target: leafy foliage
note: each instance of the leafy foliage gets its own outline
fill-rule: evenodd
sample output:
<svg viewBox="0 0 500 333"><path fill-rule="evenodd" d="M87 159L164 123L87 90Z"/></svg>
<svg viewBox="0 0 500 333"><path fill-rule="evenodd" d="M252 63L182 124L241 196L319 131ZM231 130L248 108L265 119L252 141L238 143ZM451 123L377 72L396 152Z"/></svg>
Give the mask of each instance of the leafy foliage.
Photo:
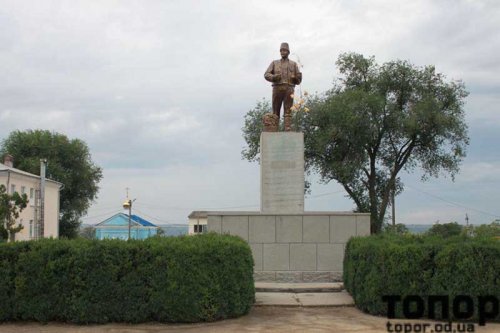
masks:
<svg viewBox="0 0 500 333"><path fill-rule="evenodd" d="M474 232L474 236L478 237L491 238L500 238L500 220L496 220L491 223L491 224L488 225L484 224L486 225L475 226L473 232Z"/></svg>
<svg viewBox="0 0 500 333"><path fill-rule="evenodd" d="M206 234L197 236L173 237L154 237L143 241L99 240L55 240L47 239L35 242L6 243L0 246L0 321L14 320L57 321L80 323L130 322L134 323L150 321L169 322L190 322L209 321L240 316L248 312L254 301L253 260L248 244L239 238L227 235Z"/></svg>
<svg viewBox="0 0 500 333"><path fill-rule="evenodd" d="M469 141L464 116L464 100L468 93L461 82L447 82L442 74L436 72L434 66L418 67L406 61L397 60L378 65L373 58L366 58L359 54L347 53L339 56L337 64L342 76L332 89L324 94L311 97L308 101L308 113L300 112L295 115L296 129L305 132L305 155L307 172L316 171L325 183L335 180L341 184L355 204L358 212L370 212L372 233L381 231L391 195L401 193L404 187L399 175L402 170L411 171L420 167L424 180L431 176L437 177L442 173L454 176L458 171ZM249 161L258 160L260 129L257 122L265 103L261 103L246 115L243 133L248 146L241 154Z"/></svg>
<svg viewBox="0 0 500 333"><path fill-rule="evenodd" d="M449 222L451 223L438 224L434 224L426 233L427 235L432 236L437 236L445 238L448 237L457 236L461 234L463 229L463 226L458 224L457 222Z"/></svg>
<svg viewBox="0 0 500 333"><path fill-rule="evenodd" d="M387 315L387 304L381 298L385 295L397 295L403 298L409 295L418 295L425 299L430 295L448 295L452 301L456 295L466 295L473 297L475 308L474 319L477 319L478 296L491 295L500 295L500 286L498 282L498 267L500 267L500 242L490 239L463 237L451 237L447 238L424 236L383 234L366 237L351 238L347 243L344 261L344 285L353 297L358 308L373 315ZM396 317L404 318L400 302L396 309ZM500 323L500 314L493 320ZM449 317L453 318L450 307Z"/></svg>
<svg viewBox="0 0 500 333"><path fill-rule="evenodd" d="M64 184L61 194L60 203L60 237L73 238L77 236L80 223L80 217L86 213L92 201L97 198L98 184L102 177L102 170L92 162L89 150L86 144L78 139L70 139L65 135L44 130L28 130L26 131L14 131L3 141L0 153L4 154L8 153L14 156L16 168L38 175L40 171L40 159L45 157L48 161L47 174L49 178L60 182Z"/></svg>
<svg viewBox="0 0 500 333"><path fill-rule="evenodd" d="M94 226L86 226L84 227L79 229L79 237L92 240L92 239L96 239L96 231Z"/></svg>
<svg viewBox="0 0 500 333"><path fill-rule="evenodd" d="M26 194L20 195L17 191L12 194L8 194L6 189L4 185L0 185L0 235L1 239L6 239L6 237L9 237L11 241L15 241L15 234L19 232L24 228L23 225L19 224L16 225L16 220L19 216L23 209L27 207L28 199Z"/></svg>
<svg viewBox="0 0 500 333"><path fill-rule="evenodd" d="M263 124L262 120L264 115L267 113L272 113L271 105L268 100L263 99L263 100L258 102L256 106L245 115L245 124L242 129L244 138L248 145L248 147L244 148L242 152L242 157L250 161L259 161L260 143L260 135L263 130Z"/></svg>
<svg viewBox="0 0 500 333"><path fill-rule="evenodd" d="M383 227L383 232L387 233L403 235L403 234L407 234L409 233L409 229L407 228L405 224L403 224L399 223L394 225L386 223Z"/></svg>

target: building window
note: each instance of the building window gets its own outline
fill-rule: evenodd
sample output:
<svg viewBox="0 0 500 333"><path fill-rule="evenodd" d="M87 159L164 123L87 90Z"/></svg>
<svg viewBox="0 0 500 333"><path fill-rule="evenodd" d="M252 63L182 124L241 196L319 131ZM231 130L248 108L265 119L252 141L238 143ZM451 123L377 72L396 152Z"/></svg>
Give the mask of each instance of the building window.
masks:
<svg viewBox="0 0 500 333"><path fill-rule="evenodd" d="M32 188L30 188L30 194L29 198L32 199L34 198L34 189Z"/></svg>
<svg viewBox="0 0 500 333"><path fill-rule="evenodd" d="M21 186L21 195L26 193L26 187L25 186Z"/></svg>
<svg viewBox="0 0 500 333"><path fill-rule="evenodd" d="M203 225L197 224L195 225L194 226L194 233L205 233L207 230L207 225Z"/></svg>
<svg viewBox="0 0 500 333"><path fill-rule="evenodd" d="M33 220L30 220L29 225L29 237L32 238L33 238Z"/></svg>
<svg viewBox="0 0 500 333"><path fill-rule="evenodd" d="M15 184L11 184L11 194L15 193L16 191L16 185Z"/></svg>

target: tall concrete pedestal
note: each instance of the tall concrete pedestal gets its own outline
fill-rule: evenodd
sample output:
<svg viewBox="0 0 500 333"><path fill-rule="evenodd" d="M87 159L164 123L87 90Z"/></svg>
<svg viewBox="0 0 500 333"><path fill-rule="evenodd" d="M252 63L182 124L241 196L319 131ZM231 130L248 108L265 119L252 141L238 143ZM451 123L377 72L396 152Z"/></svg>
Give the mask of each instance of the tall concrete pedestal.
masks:
<svg viewBox="0 0 500 333"><path fill-rule="evenodd" d="M261 213L286 214L298 214L304 212L304 193L305 187L304 164L304 140L303 133L291 132L263 132L260 139L261 157Z"/></svg>

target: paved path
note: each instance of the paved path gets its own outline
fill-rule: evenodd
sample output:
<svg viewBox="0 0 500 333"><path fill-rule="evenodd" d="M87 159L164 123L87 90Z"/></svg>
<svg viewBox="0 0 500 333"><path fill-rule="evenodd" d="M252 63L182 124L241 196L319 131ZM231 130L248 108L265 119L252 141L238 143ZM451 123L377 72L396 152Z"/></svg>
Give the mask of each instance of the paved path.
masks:
<svg viewBox="0 0 500 333"><path fill-rule="evenodd" d="M352 298L347 292L343 291L343 283L271 283L255 282L256 294L256 301L255 306L275 306L298 307L333 307L354 306L354 302Z"/></svg>
<svg viewBox="0 0 500 333"><path fill-rule="evenodd" d="M42 325L37 323L0 324L0 333L29 333L34 332L67 333L71 332L82 333L146 333L169 332L279 332L332 332L347 333L351 332L366 333L387 333L386 318L367 315L353 307L319 308L297 307L293 308L277 307L254 307L248 315L240 318L221 321L212 323L198 324L172 325L152 323L134 325L118 324L83 326L59 324ZM484 333L500 333L500 324L488 324L483 327L475 326L475 332ZM414 324L432 323L428 321L414 321L407 321ZM401 321L392 321L392 323L401 323Z"/></svg>
<svg viewBox="0 0 500 333"><path fill-rule="evenodd" d="M354 302L351 296L347 292L343 291L343 292L298 293L265 292L256 292L256 301L255 306L276 306L299 307L331 307L354 306Z"/></svg>
<svg viewBox="0 0 500 333"><path fill-rule="evenodd" d="M168 332L336 332L342 333L347 332L371 333L388 332L387 327L388 319L383 317L377 317L365 314L353 307L353 301L350 295L343 290L342 284L282 284L272 283L268 284L256 283L256 304L248 315L235 319L224 320L211 323L187 324L169 324L151 323L131 325L123 324L90 325L84 326L53 323L46 325L35 323L12 323L0 324L0 333L29 333L33 332L54 333L74 332L79 333L145 333ZM432 325L425 331L430 333L434 324L442 325L442 323L426 321L412 321L390 320L393 327L393 332L404 332L404 325L400 331L396 330L396 324L419 325L420 329L413 332L424 332L421 325L426 324ZM474 326L474 331L482 333L500 333L500 324L488 324L484 327Z"/></svg>
<svg viewBox="0 0 500 333"><path fill-rule="evenodd" d="M296 293L319 292L336 292L344 290L343 283L277 283L255 282L255 288L257 292L292 292Z"/></svg>

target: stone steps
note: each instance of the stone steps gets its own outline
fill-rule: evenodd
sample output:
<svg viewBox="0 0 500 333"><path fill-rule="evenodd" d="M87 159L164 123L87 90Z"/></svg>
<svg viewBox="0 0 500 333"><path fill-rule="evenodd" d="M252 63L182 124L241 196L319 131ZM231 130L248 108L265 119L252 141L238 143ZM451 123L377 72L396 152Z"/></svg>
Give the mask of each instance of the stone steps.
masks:
<svg viewBox="0 0 500 333"><path fill-rule="evenodd" d="M354 306L354 302L352 298L347 292L343 290L343 283L269 283L255 282L256 294L256 301L255 306L293 307L339 307Z"/></svg>
<svg viewBox="0 0 500 333"><path fill-rule="evenodd" d="M312 293L335 292L340 292L344 290L343 283L277 283L255 282L255 288L256 292L272 292L295 293Z"/></svg>

